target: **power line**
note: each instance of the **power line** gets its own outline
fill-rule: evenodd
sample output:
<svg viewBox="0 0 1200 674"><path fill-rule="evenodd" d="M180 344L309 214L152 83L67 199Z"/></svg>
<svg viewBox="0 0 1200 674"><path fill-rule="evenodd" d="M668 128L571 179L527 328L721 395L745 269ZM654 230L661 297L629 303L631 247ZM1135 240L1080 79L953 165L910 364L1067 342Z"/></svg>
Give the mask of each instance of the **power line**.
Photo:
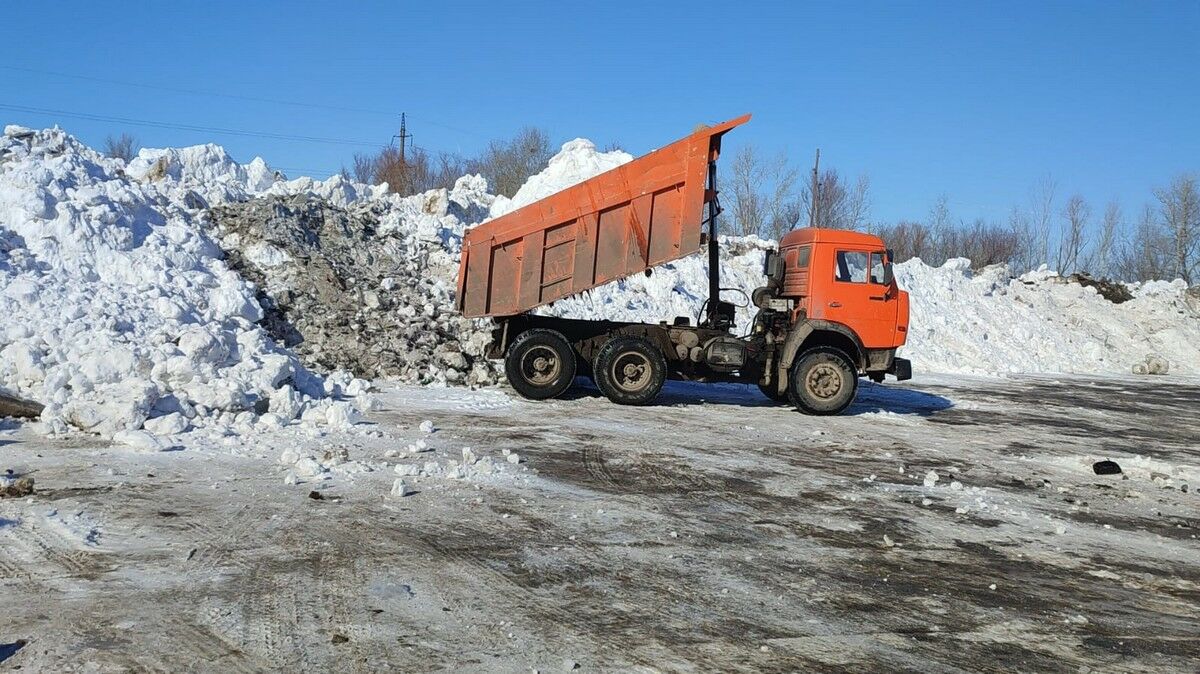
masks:
<svg viewBox="0 0 1200 674"><path fill-rule="evenodd" d="M71 79L170 92L266 103L367 114L390 115L394 113L377 110L355 108L251 96L152 84L119 80L22 67L0 65L0 69L61 77Z"/></svg>
<svg viewBox="0 0 1200 674"><path fill-rule="evenodd" d="M271 166L272 169L289 173L295 173L302 177L307 177L324 176L329 177L340 174L342 171L332 171L293 167L277 166Z"/></svg>
<svg viewBox="0 0 1200 674"><path fill-rule="evenodd" d="M17 66L0 65L0 69L86 81L200 96L208 96L236 100L259 102L300 107L366 114L391 116L395 113L380 110L320 104L272 98L250 96L212 91L128 81ZM487 138L485 134L421 118L422 123L481 138Z"/></svg>
<svg viewBox="0 0 1200 674"><path fill-rule="evenodd" d="M172 123L150 120L142 120L93 114L0 103L0 109L29 113L51 115L63 117L147 127L201 132L213 134L264 138L311 143L322 143L369 147L376 148L380 146L379 142L333 138L283 134Z"/></svg>

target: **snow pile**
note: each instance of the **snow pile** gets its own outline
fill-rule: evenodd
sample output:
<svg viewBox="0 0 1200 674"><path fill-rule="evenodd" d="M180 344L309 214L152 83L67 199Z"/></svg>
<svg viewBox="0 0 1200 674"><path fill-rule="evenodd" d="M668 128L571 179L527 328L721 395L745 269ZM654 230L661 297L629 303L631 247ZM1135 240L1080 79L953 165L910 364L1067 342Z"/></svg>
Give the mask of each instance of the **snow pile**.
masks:
<svg viewBox="0 0 1200 674"><path fill-rule="evenodd" d="M268 196L212 209L211 216L231 266L260 288L258 298L265 311L264 326L278 342L296 350L308 363L326 370L343 368L359 376L395 378L407 383L480 385L495 383L498 370L483 355L491 340L491 323L463 318L454 311L453 292L458 265L450 250L461 241L462 217L482 216L491 201L480 179L464 178L451 191L439 190L415 197L382 199L339 208L323 198L302 194L285 197Z"/></svg>
<svg viewBox="0 0 1200 674"><path fill-rule="evenodd" d="M187 204L194 208L243 199L248 194L266 190L284 178L281 173L271 170L262 159L257 157L247 164L239 164L230 157L222 146L206 144L184 148L142 149L124 170L131 176L142 182L156 183L173 201Z"/></svg>
<svg viewBox="0 0 1200 674"><path fill-rule="evenodd" d="M632 155L622 151L598 152L592 142L585 139L576 139L561 145L561 151L549 160L547 168L527 180L511 199L502 196L496 197L490 215L495 218L535 202L632 160Z"/></svg>
<svg viewBox="0 0 1200 674"><path fill-rule="evenodd" d="M1095 288L1068 282L1046 269L1011 278L1005 265L992 266L973 274L968 260L959 258L933 268L916 259L896 265L897 283L911 294L910 327L903 354L912 359L917 371L968 373L1062 372L1127 374L1150 355L1169 361L1171 371L1189 374L1200 374L1200 306L1189 300L1184 281L1130 284L1131 300L1116 305L1102 297Z"/></svg>
<svg viewBox="0 0 1200 674"><path fill-rule="evenodd" d="M468 447L434 448L423 440L418 440L402 450L389 449L384 452L382 461L361 457L354 460L346 446L323 450L305 449L285 449L278 455L278 462L285 472L283 480L288 485L317 483L364 473L387 471L394 475L395 496L408 496L414 486L433 485L444 487L448 481L486 482L528 474L529 470L521 456L507 449L502 449L500 453L490 454Z"/></svg>
<svg viewBox="0 0 1200 674"><path fill-rule="evenodd" d="M622 279L581 294L565 298L538 310L539 314L576 318L602 318L620 321L647 322L670 321L679 316L689 317L694 324L698 322L700 310L708 296L708 256L699 253L653 269L650 276L639 274ZM763 283L763 267L766 250L775 246L775 242L754 237L729 237L721 236L721 288L741 289L724 291L721 298L737 305L735 332L740 335L748 335L755 310L749 303L749 294Z"/></svg>
<svg viewBox="0 0 1200 674"><path fill-rule="evenodd" d="M101 156L58 129L35 131L10 125L0 142L0 310L7 319L0 331L0 385L47 405L41 417L50 432L65 431L68 425L135 444L152 444L150 431L173 432L185 427L229 426L243 413L273 411L290 420L323 391L321 382L288 353L279 349L257 322L264 316L253 289L221 260L220 249L202 232L197 211L182 192L167 192L129 177L123 162ZM263 180L262 166L236 167L209 145L171 155L235 177L231 184L216 179L207 191L210 196ZM143 431L147 420L170 416L170 421L153 422Z"/></svg>

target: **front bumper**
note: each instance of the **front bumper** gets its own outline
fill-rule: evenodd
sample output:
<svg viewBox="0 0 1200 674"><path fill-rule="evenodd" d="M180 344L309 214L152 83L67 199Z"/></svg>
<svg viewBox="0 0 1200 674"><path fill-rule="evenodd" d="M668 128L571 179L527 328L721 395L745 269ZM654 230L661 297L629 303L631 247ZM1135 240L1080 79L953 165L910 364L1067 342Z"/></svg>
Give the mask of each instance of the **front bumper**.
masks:
<svg viewBox="0 0 1200 674"><path fill-rule="evenodd" d="M899 381L904 381L912 378L912 369L911 362L907 359L897 357L893 359L892 364L886 373L893 375Z"/></svg>

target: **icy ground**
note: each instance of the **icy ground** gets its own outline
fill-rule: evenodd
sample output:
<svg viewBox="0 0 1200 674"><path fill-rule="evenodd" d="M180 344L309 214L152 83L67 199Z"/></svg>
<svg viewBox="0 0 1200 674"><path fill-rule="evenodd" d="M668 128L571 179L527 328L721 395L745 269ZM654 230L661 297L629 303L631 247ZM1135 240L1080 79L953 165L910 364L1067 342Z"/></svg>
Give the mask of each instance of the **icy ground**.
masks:
<svg viewBox="0 0 1200 674"><path fill-rule="evenodd" d="M37 480L35 496L0 500L0 669L31 671L425 671L622 671L1191 671L1200 652L1200 521L1196 490L1200 483L1200 379L1067 377L973 379L924 376L904 385L867 386L848 416L814 419L771 404L747 388L670 385L657 407L616 407L585 387L558 402L532 404L493 390L389 388L366 436L332 429L312 438L292 426L213 442L190 433L177 451L143 452L85 435L50 441L10 422L0 430L0 464ZM1091 465L1102 458L1118 461L1125 475L1095 475ZM416 491L408 497L388 495L397 478ZM393 464L421 466L399 479Z"/></svg>

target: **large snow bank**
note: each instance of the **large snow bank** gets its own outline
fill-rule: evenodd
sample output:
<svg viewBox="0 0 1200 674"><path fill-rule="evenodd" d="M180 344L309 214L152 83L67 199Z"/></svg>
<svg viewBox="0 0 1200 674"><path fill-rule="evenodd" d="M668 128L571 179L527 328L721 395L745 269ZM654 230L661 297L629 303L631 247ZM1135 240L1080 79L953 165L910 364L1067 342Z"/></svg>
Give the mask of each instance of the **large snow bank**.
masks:
<svg viewBox="0 0 1200 674"><path fill-rule="evenodd" d="M1094 288L1081 286L1043 269L1013 279L1005 265L996 265L972 274L969 260L958 258L934 268L916 259L896 265L898 283L911 294L909 342L903 349L918 370L969 373L1063 372L1068 373L1128 373L1150 353L1169 360L1172 372L1200 374L1200 304L1188 298L1183 280L1129 285L1133 299L1116 305L1105 299Z"/></svg>
<svg viewBox="0 0 1200 674"><path fill-rule="evenodd" d="M230 425L244 412L272 410L287 420L300 413L304 397L322 396L322 383L256 325L263 315L252 288L222 261L219 248L204 234L196 204L181 190L163 190L158 182L134 180L122 161L104 157L57 129L35 131L10 125L0 142L0 311L6 318L0 334L0 384L46 404L42 417L49 431L64 431L67 425L138 444L149 442L142 428L173 433L191 426ZM213 145L161 154L208 171L195 183L214 199L265 185L265 164L236 165ZM183 174L166 161L166 176ZM169 422L146 421L169 416Z"/></svg>

